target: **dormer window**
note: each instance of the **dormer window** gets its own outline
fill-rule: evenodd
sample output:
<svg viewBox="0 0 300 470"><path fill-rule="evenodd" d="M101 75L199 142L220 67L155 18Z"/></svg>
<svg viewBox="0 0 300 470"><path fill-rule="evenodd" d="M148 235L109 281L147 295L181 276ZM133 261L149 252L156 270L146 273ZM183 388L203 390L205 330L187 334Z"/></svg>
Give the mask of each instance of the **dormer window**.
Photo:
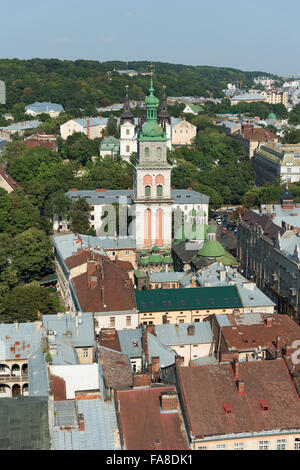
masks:
<svg viewBox="0 0 300 470"><path fill-rule="evenodd" d="M232 413L232 409L229 403L223 403L223 409L226 415L231 415Z"/></svg>
<svg viewBox="0 0 300 470"><path fill-rule="evenodd" d="M146 147L145 150L145 157L148 158L150 154L150 150L149 147Z"/></svg>
<svg viewBox="0 0 300 470"><path fill-rule="evenodd" d="M259 406L262 411L269 411L269 405L267 401L265 400L259 400L258 402Z"/></svg>

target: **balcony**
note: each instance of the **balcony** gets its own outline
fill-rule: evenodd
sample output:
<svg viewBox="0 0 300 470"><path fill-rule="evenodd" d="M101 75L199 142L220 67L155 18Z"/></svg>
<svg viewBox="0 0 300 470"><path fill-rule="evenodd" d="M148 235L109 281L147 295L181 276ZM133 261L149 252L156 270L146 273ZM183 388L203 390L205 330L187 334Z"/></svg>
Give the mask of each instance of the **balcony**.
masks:
<svg viewBox="0 0 300 470"><path fill-rule="evenodd" d="M10 375L0 374L0 383L17 382L28 382L28 374L16 375Z"/></svg>

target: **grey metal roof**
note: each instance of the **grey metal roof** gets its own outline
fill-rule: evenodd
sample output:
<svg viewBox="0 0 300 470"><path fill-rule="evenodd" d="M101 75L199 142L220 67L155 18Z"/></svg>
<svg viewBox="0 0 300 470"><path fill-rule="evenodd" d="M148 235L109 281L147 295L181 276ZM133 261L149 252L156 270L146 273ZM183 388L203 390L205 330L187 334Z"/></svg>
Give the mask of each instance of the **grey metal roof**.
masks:
<svg viewBox="0 0 300 470"><path fill-rule="evenodd" d="M28 358L33 351L35 351L41 340L42 335L41 330L35 328L35 322L29 323L19 323L16 330L16 324L0 324L0 360L6 360L15 359L16 355L20 355L19 359Z"/></svg>
<svg viewBox="0 0 300 470"><path fill-rule="evenodd" d="M78 331L76 331L76 323L75 316L70 313L65 313L63 317L55 315L43 315L43 326L49 331L56 332L54 343L57 341L73 347L91 347L94 343L94 328L93 313L82 313L79 317Z"/></svg>
<svg viewBox="0 0 300 470"><path fill-rule="evenodd" d="M54 409L55 415L54 426L69 426L74 427L78 425L77 413L75 400L67 400L65 401L58 401L54 402Z"/></svg>
<svg viewBox="0 0 300 470"><path fill-rule="evenodd" d="M63 260L70 257L77 252L79 248L85 248L89 247L94 250L101 254L106 255L105 251L102 248L100 244L100 238L91 236L85 235L80 234L80 237L83 243L76 243L74 246L74 240L79 239L74 233L70 234L59 236L53 236L52 239L54 245Z"/></svg>
<svg viewBox="0 0 300 470"><path fill-rule="evenodd" d="M42 123L40 121L32 120L30 121L21 122L17 123L14 123L6 127L0 127L0 129L5 131L14 130L24 130L36 128Z"/></svg>
<svg viewBox="0 0 300 470"><path fill-rule="evenodd" d="M129 358L142 357L142 335L141 328L136 329L119 330L118 332L119 340L121 348L122 353L126 354ZM137 342L137 346L133 346L135 341Z"/></svg>
<svg viewBox="0 0 300 470"><path fill-rule="evenodd" d="M40 344L37 349L33 352L29 358L28 363L28 386L29 396L48 396L49 389L48 374L47 367L42 349L42 345Z"/></svg>
<svg viewBox="0 0 300 470"><path fill-rule="evenodd" d="M89 117L85 118L81 118L75 119L73 120L84 128L87 128L88 126L88 121L90 127L99 126L106 126L108 121L108 118L100 118Z"/></svg>
<svg viewBox="0 0 300 470"><path fill-rule="evenodd" d="M171 346L194 344L208 344L213 342L213 336L210 324L207 322L200 322L198 323L168 324L162 325L156 325L155 329L157 338L160 342L166 345ZM189 337L188 333L188 326L194 326L194 335Z"/></svg>
<svg viewBox="0 0 300 470"><path fill-rule="evenodd" d="M151 272L150 275L150 282L158 283L165 282L177 282L181 280L182 278L186 276L186 272Z"/></svg>
<svg viewBox="0 0 300 470"><path fill-rule="evenodd" d="M25 110L31 110L37 113L46 113L52 111L59 112L63 112L64 110L62 106L60 104L48 102L36 102L25 107Z"/></svg>
<svg viewBox="0 0 300 470"><path fill-rule="evenodd" d="M147 332L147 340L149 353L150 363L153 357L160 357L160 367L163 368L167 367L175 363L175 359L176 355L175 351L173 351L167 346L161 343L157 337Z"/></svg>
<svg viewBox="0 0 300 470"><path fill-rule="evenodd" d="M77 191L70 191L65 194L73 200L81 198L85 198L90 205L95 205L112 204L115 202L122 202L118 199L121 197L127 198L127 204L130 205L133 203L130 197L134 190L106 190L102 192L98 192L95 190L79 190ZM203 194L193 190L185 190L175 189L171 191L171 196L174 200L174 205L185 204L209 204L209 196Z"/></svg>
<svg viewBox="0 0 300 470"><path fill-rule="evenodd" d="M190 360L190 365L195 365L193 366L200 365L211 365L218 364L218 360L212 355L208 355L210 356L204 356L200 358L195 359L191 361Z"/></svg>
<svg viewBox="0 0 300 470"><path fill-rule="evenodd" d="M119 438L119 434L114 404L113 402L105 401L102 399L95 399L91 400L81 400L77 402L78 412L83 414L84 418L85 430L81 431L72 428L67 430L61 429L57 426L54 427L52 435L53 439L53 445L56 450L121 450ZM71 412L69 404L68 406L65 401L60 403L60 414ZM70 418L73 418L71 413ZM65 411L63 410L65 406Z"/></svg>

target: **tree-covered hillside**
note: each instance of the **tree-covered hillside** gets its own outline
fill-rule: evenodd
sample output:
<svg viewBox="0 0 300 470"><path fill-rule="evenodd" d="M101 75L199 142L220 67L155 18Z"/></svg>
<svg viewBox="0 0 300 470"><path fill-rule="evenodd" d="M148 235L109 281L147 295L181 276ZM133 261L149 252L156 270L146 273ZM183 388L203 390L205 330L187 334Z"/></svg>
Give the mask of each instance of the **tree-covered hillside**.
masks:
<svg viewBox="0 0 300 470"><path fill-rule="evenodd" d="M86 109L123 101L125 85L129 84L129 98L137 100L143 100L149 87L149 77L140 75L132 77L115 73L107 74L115 69L127 69L127 62L103 62L83 60L71 61L52 59L33 59L29 60L7 59L0 59L0 80L6 81L7 89L7 110L18 104L28 104L38 101L50 101L62 104L68 112L75 108L82 108ZM243 87L252 86L254 77L262 74L262 72L244 72L236 69L202 66L190 66L157 62L153 64L155 68L155 90L158 97L162 95L163 85L166 85L168 96L176 96L189 95L222 97L222 91L228 82L243 82ZM149 71L150 62L129 62L128 68L143 72ZM264 72L263 75L273 76Z"/></svg>

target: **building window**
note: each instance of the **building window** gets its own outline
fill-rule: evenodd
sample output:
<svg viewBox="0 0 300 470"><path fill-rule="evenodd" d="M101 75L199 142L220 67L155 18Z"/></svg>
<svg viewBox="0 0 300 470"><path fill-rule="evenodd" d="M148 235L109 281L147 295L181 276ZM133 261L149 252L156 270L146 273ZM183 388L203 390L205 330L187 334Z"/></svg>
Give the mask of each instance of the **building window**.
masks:
<svg viewBox="0 0 300 470"><path fill-rule="evenodd" d="M151 196L151 187L148 185L146 185L145 188L145 196L147 197Z"/></svg>
<svg viewBox="0 0 300 470"><path fill-rule="evenodd" d="M163 196L163 189L162 185L158 185L157 188L157 196L159 197Z"/></svg>
<svg viewBox="0 0 300 470"><path fill-rule="evenodd" d="M280 439L278 440L277 441L277 450L286 450L286 439Z"/></svg>
<svg viewBox="0 0 300 470"><path fill-rule="evenodd" d="M198 450L207 450L207 446L200 446L199 445Z"/></svg>
<svg viewBox="0 0 300 470"><path fill-rule="evenodd" d="M135 372L137 371L137 367L136 362L132 362L132 371Z"/></svg>
<svg viewBox="0 0 300 470"><path fill-rule="evenodd" d="M294 442L294 450L300 450L300 439L298 438L296 438Z"/></svg>
<svg viewBox="0 0 300 470"><path fill-rule="evenodd" d="M127 250L125 253L125 256L129 256L130 254L129 250L128 252Z"/></svg>
<svg viewBox="0 0 300 470"><path fill-rule="evenodd" d="M184 319L179 319L179 323L184 323Z"/></svg>
<svg viewBox="0 0 300 470"><path fill-rule="evenodd" d="M157 157L160 158L161 158L162 152L162 151L161 147L158 147L157 150Z"/></svg>
<svg viewBox="0 0 300 470"><path fill-rule="evenodd" d="M234 446L234 450L244 450L244 443L235 443Z"/></svg>
<svg viewBox="0 0 300 470"><path fill-rule="evenodd" d="M126 316L126 326L131 326L131 316Z"/></svg>
<svg viewBox="0 0 300 470"><path fill-rule="evenodd" d="M146 147L145 150L145 157L148 158L150 154L150 151L148 147Z"/></svg>
<svg viewBox="0 0 300 470"><path fill-rule="evenodd" d="M84 350L83 348L83 356L84 358L88 358L89 356L89 351L86 347Z"/></svg>
<svg viewBox="0 0 300 470"><path fill-rule="evenodd" d="M115 327L115 317L110 317L110 327Z"/></svg>
<svg viewBox="0 0 300 470"><path fill-rule="evenodd" d="M130 134L130 130L128 129L126 129L126 135L129 135Z"/></svg>
<svg viewBox="0 0 300 470"><path fill-rule="evenodd" d="M269 444L269 442L267 441L259 441L259 450L268 450Z"/></svg>
<svg viewBox="0 0 300 470"><path fill-rule="evenodd" d="M224 444L217 444L216 446L216 450L222 450L226 449L226 445Z"/></svg>

